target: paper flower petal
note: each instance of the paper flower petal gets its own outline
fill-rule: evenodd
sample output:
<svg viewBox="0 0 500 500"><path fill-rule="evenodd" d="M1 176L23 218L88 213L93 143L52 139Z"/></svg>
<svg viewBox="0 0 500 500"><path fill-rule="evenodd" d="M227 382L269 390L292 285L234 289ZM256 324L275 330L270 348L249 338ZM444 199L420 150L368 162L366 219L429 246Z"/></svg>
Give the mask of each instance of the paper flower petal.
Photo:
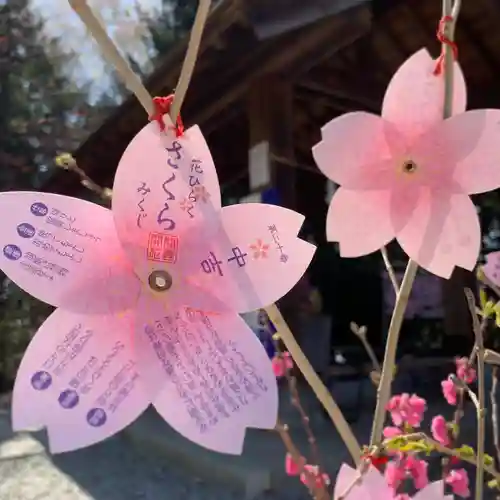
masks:
<svg viewBox="0 0 500 500"><path fill-rule="evenodd" d="M458 266L470 270L474 268L479 254L480 244L480 226L475 206L467 195L440 191L434 191L421 186L418 198L418 203L406 226L399 231L397 238L405 252L422 267L439 276L446 278L450 277L454 267Z"/></svg>
<svg viewBox="0 0 500 500"><path fill-rule="evenodd" d="M198 127L189 128L179 139L168 127L166 133L160 133L157 123L149 123L137 134L126 149L119 164L114 183L113 212L119 237L132 262L137 273L145 281L152 269L163 268L167 265L175 275L176 260L183 235L196 225L202 225L218 216L220 208L220 191L216 171L208 148ZM166 115L167 126L171 123Z"/></svg>
<svg viewBox="0 0 500 500"><path fill-rule="evenodd" d="M437 481L429 484L423 489L417 492L412 500L453 500L453 496L444 496L444 481Z"/></svg>
<svg viewBox="0 0 500 500"><path fill-rule="evenodd" d="M38 299L55 306L63 307L74 312L105 313L127 309L137 300L139 283L132 271L117 237L111 211L98 205L74 198L52 194L35 192L7 192L0 194L0 210L2 217L0 224L0 268L19 286Z"/></svg>
<svg viewBox="0 0 500 500"><path fill-rule="evenodd" d="M462 188L464 192L471 194L480 193L497 189L500 185L500 147L498 138L500 130L500 110L489 109L487 110L473 110L451 118L429 131L415 146L415 160L419 163L424 164L433 170L439 163L439 169L433 173L438 178L446 175L453 178Z"/></svg>
<svg viewBox="0 0 500 500"><path fill-rule="evenodd" d="M275 302L288 292L300 279L310 263L316 247L296 236L305 218L301 214L275 205L245 203L223 207L217 231L210 237L200 231L192 232L180 265L186 280L215 297L232 311L243 312L255 310ZM206 304L190 296L190 305L206 310Z"/></svg>
<svg viewBox="0 0 500 500"><path fill-rule="evenodd" d="M137 316L136 337L136 352L145 386L157 410L168 423L181 434L192 441L211 450L231 454L238 454L242 452L245 429L249 427L272 429L276 424L278 405L277 385L268 356L254 333L237 314L206 315L192 309L166 309L162 302L152 300L145 294L141 299Z"/></svg>
<svg viewBox="0 0 500 500"><path fill-rule="evenodd" d="M364 112L354 112L345 114L328 122L321 130L323 140L312 148L313 156L318 166L326 176L335 182L345 187L355 189L377 189L386 188L393 183L394 172L397 167L397 160L404 155L406 148L402 138L392 124L375 115Z"/></svg>
<svg viewBox="0 0 500 500"><path fill-rule="evenodd" d="M492 281L495 285L500 286L500 252L496 251L498 252L493 252L486 255L486 262L483 266L483 270L487 278Z"/></svg>
<svg viewBox="0 0 500 500"><path fill-rule="evenodd" d="M139 383L139 377L131 346L133 317L129 315L114 316L80 315L57 309L43 324L29 345L18 371L13 394L13 426L15 430L34 430L47 427L50 449L55 453L78 449L98 442L117 433L136 419L147 407L149 403Z"/></svg>
<svg viewBox="0 0 500 500"><path fill-rule="evenodd" d="M386 91L383 103L382 114L383 118L393 123L404 136L410 144L423 133L443 120L444 86L444 75L433 75L436 63L426 49L421 49L403 63L393 77ZM464 77L459 65L455 62L454 71L453 114L463 113L466 107L466 87Z"/></svg>
<svg viewBox="0 0 500 500"><path fill-rule="evenodd" d="M369 254L383 247L395 237L395 230L390 216L391 202L391 192L387 190L359 191L340 187L334 194L327 214L326 231L328 241L335 241L339 243L341 257L357 257Z"/></svg>
<svg viewBox="0 0 500 500"><path fill-rule="evenodd" d="M375 468L371 467L369 471L362 476L362 481L353 487L350 491L343 499L348 500L388 500L392 499L393 495L384 478ZM355 469L343 463L341 467L336 479L333 500L338 500L359 477L359 472Z"/></svg>

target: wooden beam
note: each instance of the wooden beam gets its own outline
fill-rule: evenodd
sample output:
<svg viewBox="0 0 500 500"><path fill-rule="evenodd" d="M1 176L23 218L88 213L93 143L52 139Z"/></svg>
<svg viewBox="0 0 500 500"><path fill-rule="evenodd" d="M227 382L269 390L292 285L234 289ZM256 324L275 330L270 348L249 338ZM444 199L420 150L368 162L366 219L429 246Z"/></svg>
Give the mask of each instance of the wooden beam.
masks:
<svg viewBox="0 0 500 500"><path fill-rule="evenodd" d="M317 57L319 50L329 46L335 51L345 46L345 29L364 31L369 25L370 14L368 6L363 6L341 15L327 19L321 22L283 37L281 43L264 44L263 50L256 50L233 65L210 85L205 85L204 92L200 89L200 98L191 102L189 107L190 115L195 122L202 123L211 118L238 98L260 78L267 74L277 73L288 74L293 73L295 67L300 66L309 58ZM220 96L216 100L213 96Z"/></svg>
<svg viewBox="0 0 500 500"><path fill-rule="evenodd" d="M294 172L288 165L276 158L283 158L289 161L294 161L293 120L293 105L294 99L292 83L287 79L274 75L268 75L260 79L249 88L247 102L247 113L249 124L249 165L250 191L261 189L269 185L276 187L281 197L281 205L292 208L296 205L296 185Z"/></svg>
<svg viewBox="0 0 500 500"><path fill-rule="evenodd" d="M297 85L298 90L303 89L307 91L331 98L334 102L339 101L350 102L355 106L374 112L380 112L380 103L375 99L346 90L333 87L312 81L308 80L302 80ZM335 102L332 106L336 106Z"/></svg>

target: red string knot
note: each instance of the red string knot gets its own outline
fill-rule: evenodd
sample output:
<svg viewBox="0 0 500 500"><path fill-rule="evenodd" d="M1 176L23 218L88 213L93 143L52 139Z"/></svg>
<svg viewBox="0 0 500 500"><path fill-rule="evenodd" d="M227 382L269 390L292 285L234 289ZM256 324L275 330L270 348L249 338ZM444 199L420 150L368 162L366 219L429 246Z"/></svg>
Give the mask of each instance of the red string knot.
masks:
<svg viewBox="0 0 500 500"><path fill-rule="evenodd" d="M154 97L153 100L154 110L154 114L149 117L150 121L157 121L161 131L165 131L166 126L163 117L165 114L169 114L174 98L174 93L166 97ZM184 132L184 127L180 113L177 117L175 126L171 128L175 129L176 137L182 136Z"/></svg>
<svg viewBox="0 0 500 500"><path fill-rule="evenodd" d="M438 27L437 33L436 35L439 42L444 46L445 45L451 48L453 55L453 59L457 61L458 55L458 47L456 43L448 38L446 34L446 30L447 24L454 22L453 16L443 16L440 21ZM439 57L436 62L436 65L434 71L434 75L438 75L442 74L444 67L445 51L443 46L441 52Z"/></svg>

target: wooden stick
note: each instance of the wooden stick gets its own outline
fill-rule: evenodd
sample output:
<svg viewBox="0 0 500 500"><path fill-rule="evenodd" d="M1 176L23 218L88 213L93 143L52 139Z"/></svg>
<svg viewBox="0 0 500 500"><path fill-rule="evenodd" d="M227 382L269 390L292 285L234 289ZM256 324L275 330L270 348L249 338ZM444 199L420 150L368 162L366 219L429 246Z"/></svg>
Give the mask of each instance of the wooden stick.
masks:
<svg viewBox="0 0 500 500"><path fill-rule="evenodd" d="M137 98L150 117L155 111L151 96L139 77L134 72L128 63L122 56L114 43L108 35L105 29L85 0L68 0L69 4L87 27L97 43L108 62L116 68L126 86ZM203 32L211 4L211 0L200 0L189 42L188 47L179 78L170 114L173 123L175 123L185 97L192 75L197 58Z"/></svg>
<svg viewBox="0 0 500 500"><path fill-rule="evenodd" d="M266 313L274 325L280 338L284 344L320 402L327 412L349 451L356 465L360 464L361 448L347 421L329 391L319 377L303 352L276 305L273 304L265 308Z"/></svg>

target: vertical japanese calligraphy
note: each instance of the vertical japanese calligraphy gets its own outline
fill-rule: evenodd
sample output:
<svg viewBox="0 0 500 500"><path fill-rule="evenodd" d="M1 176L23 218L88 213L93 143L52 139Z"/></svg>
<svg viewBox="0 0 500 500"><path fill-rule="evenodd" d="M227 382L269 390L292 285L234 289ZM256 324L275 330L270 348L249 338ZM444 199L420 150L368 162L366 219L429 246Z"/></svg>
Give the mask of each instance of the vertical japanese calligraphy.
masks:
<svg viewBox="0 0 500 500"><path fill-rule="evenodd" d="M165 195L163 206L157 215L157 224L165 231L169 231L174 230L176 226L176 222L171 216L169 202L176 200L176 195L169 189L171 189L169 185L176 179L176 172L174 171L162 184L162 188ZM182 151L183 153L182 145L177 140L173 140L171 146L164 149L170 154L167 160L168 166L175 170L179 170L179 161L182 160Z"/></svg>
<svg viewBox="0 0 500 500"><path fill-rule="evenodd" d="M284 254L284 248L282 244L281 246L279 239L279 234L275 224L268 226L268 228L272 237L277 249L280 253L280 260L283 264L287 262L289 257L285 252Z"/></svg>
<svg viewBox="0 0 500 500"><path fill-rule="evenodd" d="M139 193L141 197L140 201L136 204L139 209L139 212L137 216L137 222L136 220L137 227L141 228L141 222L143 218L147 217L147 213L144 207L144 203L147 195L151 192L151 189L147 187L145 182L141 182L141 185L137 189L137 193Z"/></svg>
<svg viewBox="0 0 500 500"><path fill-rule="evenodd" d="M244 347L235 342L224 340L207 316L200 311L196 314L186 314L182 311L164 317L144 326L144 331L162 365L168 381L175 387L175 391L189 418L195 425L200 434L205 434L242 411L247 411L255 401L259 400L269 389L256 368L243 353Z"/></svg>

